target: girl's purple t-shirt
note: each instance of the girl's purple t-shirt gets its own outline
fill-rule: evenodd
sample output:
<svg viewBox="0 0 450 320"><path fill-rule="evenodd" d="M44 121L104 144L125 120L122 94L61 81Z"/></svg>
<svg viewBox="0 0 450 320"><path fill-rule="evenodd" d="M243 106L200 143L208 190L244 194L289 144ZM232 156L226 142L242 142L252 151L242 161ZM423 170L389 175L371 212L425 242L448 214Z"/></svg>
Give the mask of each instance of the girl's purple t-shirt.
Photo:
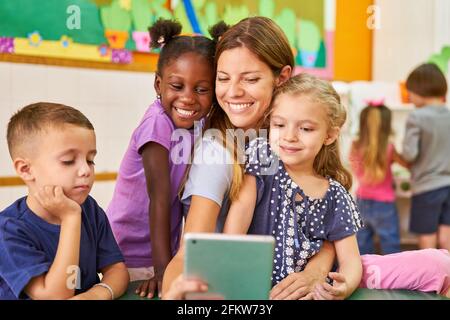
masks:
<svg viewBox="0 0 450 320"><path fill-rule="evenodd" d="M106 212L108 217L115 237L124 256L126 265L130 268L147 267L153 266L150 238L149 217L149 208L150 200L148 196L145 176L140 149L149 142L155 142L166 148L169 152L169 163L171 190L170 199L171 213L171 235L172 253L175 254L179 245L182 221L182 206L178 197L179 188L183 179L193 144L193 131L189 131L189 140L185 134L182 138L175 136L172 142L172 134L176 128L170 117L165 112L158 99L147 110L140 123L133 133L120 167L112 200ZM176 158L172 156L173 152Z"/></svg>

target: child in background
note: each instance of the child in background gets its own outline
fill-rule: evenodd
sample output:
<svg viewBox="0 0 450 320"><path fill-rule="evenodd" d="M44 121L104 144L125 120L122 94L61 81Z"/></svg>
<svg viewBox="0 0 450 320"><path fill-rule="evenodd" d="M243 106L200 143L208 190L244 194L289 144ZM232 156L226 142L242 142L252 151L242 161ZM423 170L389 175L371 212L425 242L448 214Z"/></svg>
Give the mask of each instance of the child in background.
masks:
<svg viewBox="0 0 450 320"><path fill-rule="evenodd" d="M413 194L411 208L410 231L419 235L419 245L420 249L441 247L450 251L450 111L445 105L447 90L447 81L441 70L435 64L423 64L414 70L408 77L406 85L411 101L417 109L410 113L407 120L402 153L403 158L410 163L412 192Z"/></svg>
<svg viewBox="0 0 450 320"><path fill-rule="evenodd" d="M347 190L351 187L351 175L342 165L339 154L338 142L339 132L346 119L346 113L338 95L329 83L306 74L301 74L292 78L278 88L275 94L270 115L270 146L264 138L258 138L251 142L247 151L249 159L246 165L244 181L237 200L232 203L226 222L224 232L235 233L270 234L276 238L274 266L272 280L274 286L270 295L270 299L298 299L295 292L286 295L292 282L289 276L304 269L309 259L317 253L325 241L333 241L339 265L339 273L329 273L329 277L334 281L334 285L320 284L321 288L335 299L345 299L359 286L362 270L356 237L356 233L361 225L356 205ZM306 297L312 299L312 290Z"/></svg>
<svg viewBox="0 0 450 320"><path fill-rule="evenodd" d="M141 122L133 134L129 145L121 164L113 198L107 210L114 234L123 253L130 275L131 281L144 280L135 293L152 298L156 290L160 293L162 277L166 267L177 250L179 245L182 221L182 207L178 197L178 191L189 159L193 141L193 130L189 130L192 138L179 141L172 141L172 135L177 128L192 129L195 123L205 117L212 105L214 88L214 55L215 45L213 41L203 36L180 36L181 26L178 22L160 19L150 29L152 47L163 47L160 53L154 85L158 98L147 110ZM173 159L172 152L181 158ZM182 156L175 150L183 150Z"/></svg>
<svg viewBox="0 0 450 320"><path fill-rule="evenodd" d="M393 144L388 141L391 133L391 110L381 102L372 102L363 109L360 115L359 132L359 138L353 142L350 153L350 162L359 184L356 194L358 207L361 213L364 226L357 234L358 243L361 254L373 254L375 251L373 239L375 235L379 236L382 254L388 254L400 251L399 221L395 201L395 193L393 185L393 177L391 167L392 163L396 162L403 165L407 165L398 154Z"/></svg>
<svg viewBox="0 0 450 320"><path fill-rule="evenodd" d="M395 289L416 290L426 292L435 292L450 299L450 255L448 251L444 249L424 249L422 250L405 251L398 253L381 256L382 255L362 255L363 271L362 280L360 284L360 288L379 289Z"/></svg>
<svg viewBox="0 0 450 320"><path fill-rule="evenodd" d="M89 196L94 180L94 158L97 152L94 128L87 118L78 110L64 105L49 103L37 103L25 107L16 113L9 121L7 132L8 147L16 171L28 187L28 196L21 198L0 213L0 300L13 299L113 299L120 296L126 291L129 279L122 255L115 240L106 216L94 199ZM104 274L101 283L97 272Z"/></svg>

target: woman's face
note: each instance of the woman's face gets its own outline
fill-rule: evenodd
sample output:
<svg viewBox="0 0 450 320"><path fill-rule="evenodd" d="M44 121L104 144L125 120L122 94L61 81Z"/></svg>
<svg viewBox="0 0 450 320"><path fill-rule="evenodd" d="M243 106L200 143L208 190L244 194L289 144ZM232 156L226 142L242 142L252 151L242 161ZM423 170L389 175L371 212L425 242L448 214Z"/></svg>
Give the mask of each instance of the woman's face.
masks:
<svg viewBox="0 0 450 320"><path fill-rule="evenodd" d="M227 115L234 126L245 130L249 129L256 128L257 123L261 120L269 106L272 98L274 88L279 82L268 65L262 61L246 47L238 47L223 52L218 59L216 85L216 94L218 102Z"/></svg>

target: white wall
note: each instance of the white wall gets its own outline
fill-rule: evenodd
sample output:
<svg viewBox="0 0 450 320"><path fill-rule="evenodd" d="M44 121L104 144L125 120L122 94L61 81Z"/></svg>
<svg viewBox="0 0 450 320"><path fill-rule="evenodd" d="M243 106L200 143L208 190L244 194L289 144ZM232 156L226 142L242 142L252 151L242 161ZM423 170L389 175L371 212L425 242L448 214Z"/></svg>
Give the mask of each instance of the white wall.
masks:
<svg viewBox="0 0 450 320"><path fill-rule="evenodd" d="M15 176L7 148L6 137L6 129L9 118L17 109L31 103L40 101L59 102L75 107L85 114L93 124L96 130L98 155L96 159L96 172L117 172L121 160L132 132L137 125L147 107L155 98L153 83L154 74L147 73L101 70L81 69L1 62L0 67L0 176ZM100 182L94 184L92 194L105 209L108 204L114 188L114 182ZM26 194L26 187L0 187L0 211L19 197Z"/></svg>
<svg viewBox="0 0 450 320"><path fill-rule="evenodd" d="M375 4L379 6L381 17L381 27L373 33L374 44L373 49L373 81L399 81L406 78L408 74L413 68L427 60L434 53L438 53L444 44L450 45L450 0L376 0Z"/></svg>

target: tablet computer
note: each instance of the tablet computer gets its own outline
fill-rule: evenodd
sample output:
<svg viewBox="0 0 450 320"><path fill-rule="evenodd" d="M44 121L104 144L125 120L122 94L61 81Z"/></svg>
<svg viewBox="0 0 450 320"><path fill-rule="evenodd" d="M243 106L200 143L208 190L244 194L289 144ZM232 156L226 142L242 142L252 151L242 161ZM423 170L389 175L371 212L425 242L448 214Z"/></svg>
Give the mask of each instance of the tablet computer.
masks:
<svg viewBox="0 0 450 320"><path fill-rule="evenodd" d="M204 294L189 295L191 299L214 298L231 300L265 300L269 298L269 292L271 288L271 278L273 265L274 245L274 240L273 236L216 234L208 233L188 233L184 235L185 247L184 276L189 277L196 277L205 281L208 285L208 292Z"/></svg>

